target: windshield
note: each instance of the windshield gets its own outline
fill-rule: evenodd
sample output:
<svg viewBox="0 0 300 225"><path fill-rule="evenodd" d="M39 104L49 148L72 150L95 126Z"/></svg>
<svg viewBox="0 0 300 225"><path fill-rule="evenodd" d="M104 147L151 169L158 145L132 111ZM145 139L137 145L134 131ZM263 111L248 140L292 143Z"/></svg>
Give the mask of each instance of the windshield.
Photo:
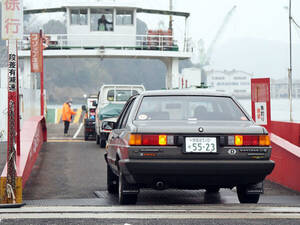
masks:
<svg viewBox="0 0 300 225"><path fill-rule="evenodd" d="M139 93L135 90L109 90L107 94L107 100L110 101L120 101L125 102L132 96L137 94Z"/></svg>
<svg viewBox="0 0 300 225"><path fill-rule="evenodd" d="M144 97L143 99L137 115L136 120L220 120L235 121L248 120L245 114L241 110L234 102L231 98L227 97L219 97L197 96L152 96L150 97Z"/></svg>
<svg viewBox="0 0 300 225"><path fill-rule="evenodd" d="M120 103L122 104L109 104L103 108L99 111L99 115L98 115L100 120L107 118L116 117L118 117L120 114L124 106L124 104Z"/></svg>

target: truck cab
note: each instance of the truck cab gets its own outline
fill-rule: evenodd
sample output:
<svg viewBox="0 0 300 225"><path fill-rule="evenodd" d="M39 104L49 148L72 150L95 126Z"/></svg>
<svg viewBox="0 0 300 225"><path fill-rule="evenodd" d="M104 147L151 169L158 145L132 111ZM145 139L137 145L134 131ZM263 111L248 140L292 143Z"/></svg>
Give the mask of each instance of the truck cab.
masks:
<svg viewBox="0 0 300 225"><path fill-rule="evenodd" d="M110 122L117 122L118 117L122 110L124 105L128 99L132 96L140 93L146 90L143 85L103 85L99 91L97 98L98 102L96 110L96 119L95 123L96 135L96 143L100 145L100 147L105 147L108 136L111 131L112 127L109 126Z"/></svg>

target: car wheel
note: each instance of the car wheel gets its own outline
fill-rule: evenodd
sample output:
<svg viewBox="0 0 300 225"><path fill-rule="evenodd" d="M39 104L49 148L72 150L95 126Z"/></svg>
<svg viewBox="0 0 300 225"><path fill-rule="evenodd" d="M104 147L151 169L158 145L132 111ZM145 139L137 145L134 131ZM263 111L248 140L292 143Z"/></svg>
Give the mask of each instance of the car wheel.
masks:
<svg viewBox="0 0 300 225"><path fill-rule="evenodd" d="M99 144L99 135L96 134L96 144Z"/></svg>
<svg viewBox="0 0 300 225"><path fill-rule="evenodd" d="M122 205L136 204L137 200L137 192L139 191L133 190L133 191L129 193L130 189L128 189L129 185L128 184L124 178L121 172L119 176L118 194L119 200L119 204Z"/></svg>
<svg viewBox="0 0 300 225"><path fill-rule="evenodd" d="M237 192L238 198L241 204L242 203L258 203L260 196L260 194L248 194L247 192L247 188L244 186L238 186L237 188Z"/></svg>
<svg viewBox="0 0 300 225"><path fill-rule="evenodd" d="M219 187L208 187L210 188L206 188L206 192L209 193L217 193L221 190L220 189Z"/></svg>
<svg viewBox="0 0 300 225"><path fill-rule="evenodd" d="M106 140L104 138L104 140L100 138L100 146L101 148L105 148L106 144Z"/></svg>
<svg viewBox="0 0 300 225"><path fill-rule="evenodd" d="M118 176L115 175L109 165L107 163L107 190L110 194L114 194L118 193Z"/></svg>

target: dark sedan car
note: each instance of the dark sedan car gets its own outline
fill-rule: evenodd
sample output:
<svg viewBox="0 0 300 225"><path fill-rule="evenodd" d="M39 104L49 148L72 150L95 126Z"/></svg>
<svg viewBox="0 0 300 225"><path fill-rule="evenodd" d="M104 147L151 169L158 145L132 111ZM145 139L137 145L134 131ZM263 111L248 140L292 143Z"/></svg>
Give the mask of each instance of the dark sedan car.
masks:
<svg viewBox="0 0 300 225"><path fill-rule="evenodd" d="M118 120L113 126L113 130L109 137L105 156L107 163L107 188L109 193L119 193L119 204L136 204L139 188L154 188L160 190L168 188L187 189L204 189L208 192L218 192L220 188L230 188L237 187L238 198L241 203L257 203L263 190L262 183L266 176L271 173L274 167L274 162L270 160L271 152L270 141L267 130L263 127L255 125L252 119L232 96L213 93L205 93L199 90L173 90L165 91L147 91L128 100L122 111Z"/></svg>

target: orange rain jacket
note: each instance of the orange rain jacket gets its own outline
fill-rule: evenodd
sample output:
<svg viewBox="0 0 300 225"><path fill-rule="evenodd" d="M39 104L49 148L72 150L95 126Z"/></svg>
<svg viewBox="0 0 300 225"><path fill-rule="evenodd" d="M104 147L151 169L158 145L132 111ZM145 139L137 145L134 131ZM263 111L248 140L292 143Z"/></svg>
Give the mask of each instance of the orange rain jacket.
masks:
<svg viewBox="0 0 300 225"><path fill-rule="evenodd" d="M64 103L62 111L62 119L63 121L67 121L71 122L71 116L76 114L77 113L73 111L70 107L68 103Z"/></svg>

